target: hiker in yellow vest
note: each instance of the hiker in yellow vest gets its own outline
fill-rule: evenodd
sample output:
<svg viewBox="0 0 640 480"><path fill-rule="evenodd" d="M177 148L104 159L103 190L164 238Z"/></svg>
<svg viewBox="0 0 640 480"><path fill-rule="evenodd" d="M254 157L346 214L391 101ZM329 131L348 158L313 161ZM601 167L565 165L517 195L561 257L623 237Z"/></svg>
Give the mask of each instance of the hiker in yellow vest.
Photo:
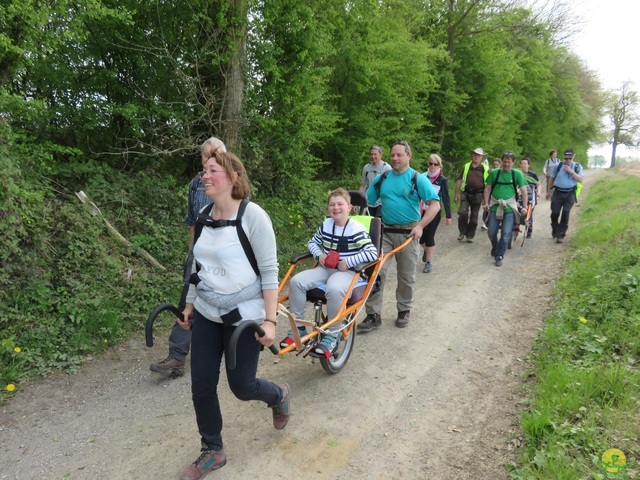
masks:
<svg viewBox="0 0 640 480"><path fill-rule="evenodd" d="M476 232L478 221L478 214L483 201L483 194L485 183L489 173L489 167L482 162L485 155L482 148L477 148L471 151L471 155L472 161L466 164L460 177L456 182L455 189L454 202L459 203L458 220L458 227L459 231L458 240L463 241L466 236L467 243L472 243Z"/></svg>

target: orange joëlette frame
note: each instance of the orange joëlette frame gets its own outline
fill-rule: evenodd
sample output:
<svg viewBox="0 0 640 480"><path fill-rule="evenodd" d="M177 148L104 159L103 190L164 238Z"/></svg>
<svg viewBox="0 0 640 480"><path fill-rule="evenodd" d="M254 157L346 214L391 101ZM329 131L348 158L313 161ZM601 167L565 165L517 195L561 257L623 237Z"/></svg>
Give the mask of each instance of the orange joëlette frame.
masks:
<svg viewBox="0 0 640 480"><path fill-rule="evenodd" d="M397 252L403 250L413 239L407 238L404 243L389 252L382 254L377 260L366 265L362 268L355 271L359 274L354 275L348 290L335 317L323 324L322 329L315 328L309 333L300 339L296 325L296 319L281 305L288 299L288 295L281 295L284 288L287 284L293 272L299 264L311 259L311 255L306 255L292 262L287 272L280 283L278 290L279 313L288 317L290 322L291 328L294 338L294 344L288 346L279 350L278 355L283 355L294 350L300 351L302 348L302 344L307 342L329 327L334 325L353 312L356 312L355 317L368 298L380 270L386 261ZM351 305L346 306L355 285L360 277L359 273L372 266L375 266L369 277L365 290L361 299ZM342 332L344 339L352 334L355 322ZM304 321L305 324L311 325L311 322Z"/></svg>

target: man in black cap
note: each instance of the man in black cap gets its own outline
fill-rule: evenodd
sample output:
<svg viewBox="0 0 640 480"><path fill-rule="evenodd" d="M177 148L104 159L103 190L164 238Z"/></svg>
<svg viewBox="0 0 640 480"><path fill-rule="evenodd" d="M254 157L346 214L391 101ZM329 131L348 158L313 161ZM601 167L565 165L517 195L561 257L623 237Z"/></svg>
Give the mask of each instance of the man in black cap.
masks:
<svg viewBox="0 0 640 480"><path fill-rule="evenodd" d="M574 161L575 154L572 149L567 149L564 153L564 162L558 165L549 178L548 189L546 195L546 199L551 198L551 217L552 237L556 239L556 243L563 243L568 227L570 212L577 199L576 194L577 184L583 181L583 170L581 165Z"/></svg>

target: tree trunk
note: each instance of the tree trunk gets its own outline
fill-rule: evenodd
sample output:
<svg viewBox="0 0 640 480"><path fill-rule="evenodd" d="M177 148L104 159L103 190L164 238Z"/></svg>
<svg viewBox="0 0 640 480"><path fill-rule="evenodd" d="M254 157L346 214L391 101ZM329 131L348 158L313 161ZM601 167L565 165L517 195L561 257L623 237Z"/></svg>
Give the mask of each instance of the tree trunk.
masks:
<svg viewBox="0 0 640 480"><path fill-rule="evenodd" d="M453 16L455 9L455 0L449 0L447 15L447 47L449 62L448 67L450 75L447 79L453 78L453 70L455 49L456 31L456 26L454 23ZM443 146L447 127L447 120L443 113L438 130L437 145L439 151L441 151ZM446 89L451 88L451 85L447 85Z"/></svg>
<svg viewBox="0 0 640 480"><path fill-rule="evenodd" d="M229 52L224 89L222 119L223 126L222 131L223 140L228 148L233 151L239 153L240 147L240 132L244 84L244 75L243 68L245 59L246 47L248 2L244 0L231 0L231 6L232 18L230 31Z"/></svg>
<svg viewBox="0 0 640 480"><path fill-rule="evenodd" d="M611 159L610 168L614 168L615 167L615 163L617 146L617 138L614 137L612 144L612 150Z"/></svg>

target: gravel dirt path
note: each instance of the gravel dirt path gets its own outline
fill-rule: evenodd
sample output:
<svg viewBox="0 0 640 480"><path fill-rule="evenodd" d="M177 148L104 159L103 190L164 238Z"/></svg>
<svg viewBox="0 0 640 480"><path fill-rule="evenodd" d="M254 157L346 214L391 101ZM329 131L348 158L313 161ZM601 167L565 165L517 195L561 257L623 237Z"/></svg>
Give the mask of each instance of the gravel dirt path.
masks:
<svg viewBox="0 0 640 480"><path fill-rule="evenodd" d="M277 359L269 352L262 353L259 376L275 381L286 381L291 385L293 417L284 431L273 430L270 410L255 402L241 402L232 397L225 382L219 388L225 423L223 434L229 463L222 469L208 475L207 479L299 478L334 479L507 479L505 464L513 462L520 439L519 411L529 366L527 359L547 309L553 284L559 274L581 207L574 207L567 243L558 246L550 237L549 202L543 199L536 209L534 238L508 252L501 268L493 266L487 234L480 231L472 244L458 242L455 221L448 228L441 222L433 273L417 272L418 282L409 328L395 328L395 267L391 265L385 296L382 328L356 337L353 354L343 371L329 377L318 363L290 355ZM9 404L0 407L0 479L177 479L182 468L198 456L199 442L191 400L189 375L174 380L149 372L149 364L165 356L167 331L156 330L156 347L145 348L143 333L100 357L89 360L77 375L58 375L26 385ZM287 328L282 321L277 330L283 336ZM595 175L588 174L585 192Z"/></svg>

